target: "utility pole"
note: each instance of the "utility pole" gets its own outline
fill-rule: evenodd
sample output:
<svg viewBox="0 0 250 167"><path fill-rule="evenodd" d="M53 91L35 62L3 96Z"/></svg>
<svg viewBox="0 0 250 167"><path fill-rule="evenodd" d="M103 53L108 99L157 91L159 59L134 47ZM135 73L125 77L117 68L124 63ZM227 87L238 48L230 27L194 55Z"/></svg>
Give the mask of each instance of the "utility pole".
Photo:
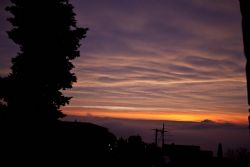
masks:
<svg viewBox="0 0 250 167"><path fill-rule="evenodd" d="M158 132L160 132L160 130L156 128L157 129L151 129L155 131L155 145L158 146Z"/></svg>
<svg viewBox="0 0 250 167"><path fill-rule="evenodd" d="M162 133L161 134L162 144L162 149L165 143L165 133L169 131L166 131L165 129L164 122L163 125L162 129L156 129L158 128L154 129L151 129L155 131L155 145L158 146L158 132Z"/></svg>
<svg viewBox="0 0 250 167"><path fill-rule="evenodd" d="M163 126L161 131L162 139L162 149L164 147L165 141L165 133L169 131L166 131L165 129L164 124L163 122Z"/></svg>

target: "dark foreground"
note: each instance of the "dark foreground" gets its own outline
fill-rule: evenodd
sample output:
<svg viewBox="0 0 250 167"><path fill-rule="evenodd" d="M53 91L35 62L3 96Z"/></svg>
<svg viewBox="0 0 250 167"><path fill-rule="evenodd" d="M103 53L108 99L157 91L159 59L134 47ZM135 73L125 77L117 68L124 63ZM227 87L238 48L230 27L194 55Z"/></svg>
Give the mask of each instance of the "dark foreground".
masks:
<svg viewBox="0 0 250 167"><path fill-rule="evenodd" d="M154 144L145 144L139 136L132 136L127 139L118 139L111 133L107 129L103 127L88 123L72 122L58 122L45 126L31 125L9 125L7 124L1 125L0 162L0 166L31 166L50 166L54 165L59 166L72 166L94 167L98 166L117 167L166 167L193 166L211 167L209 166L249 167L250 165L249 153L245 153L243 156L231 158L231 159L221 157L214 157L211 151L203 151L197 146L165 145L163 149L155 146Z"/></svg>

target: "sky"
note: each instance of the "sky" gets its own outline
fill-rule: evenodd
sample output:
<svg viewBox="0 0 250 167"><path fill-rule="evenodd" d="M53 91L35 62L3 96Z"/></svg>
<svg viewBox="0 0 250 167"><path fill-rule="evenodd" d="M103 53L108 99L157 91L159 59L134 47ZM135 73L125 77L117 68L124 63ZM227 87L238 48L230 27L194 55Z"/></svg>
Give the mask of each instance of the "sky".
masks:
<svg viewBox="0 0 250 167"><path fill-rule="evenodd" d="M79 81L74 84L74 88L64 93L73 97L71 104L61 109L65 113L72 116L81 116L99 118L111 118L115 120L128 120L159 121L163 120L174 121L189 121L198 123L207 120L223 124L232 123L238 126L247 125L247 102L245 72L245 59L243 51L240 10L238 0L125 0L70 0L75 9L77 24L82 27L88 27L89 31L80 48L81 56L73 61L75 67L74 71ZM9 40L6 33L11 27L6 18L10 16L3 8L8 4L8 0L0 0L0 27L0 75L5 76L10 72L11 58L16 56L18 47Z"/></svg>
<svg viewBox="0 0 250 167"><path fill-rule="evenodd" d="M200 121L206 119L210 119L214 121L247 124L247 105L245 71L245 58L243 54L243 49L241 29L241 19L238 0L218 0L214 1L206 0L202 1L196 0L128 0L124 1L112 0L87 0L83 1L77 0L72 0L77 15L78 25L90 28L86 39L82 41L81 57L74 61L76 66L75 72L78 77L78 81L73 89L66 92L73 97L70 106L63 109L67 113L73 113L77 115L84 115L88 114L120 118L153 119L159 120L163 119L186 121Z"/></svg>

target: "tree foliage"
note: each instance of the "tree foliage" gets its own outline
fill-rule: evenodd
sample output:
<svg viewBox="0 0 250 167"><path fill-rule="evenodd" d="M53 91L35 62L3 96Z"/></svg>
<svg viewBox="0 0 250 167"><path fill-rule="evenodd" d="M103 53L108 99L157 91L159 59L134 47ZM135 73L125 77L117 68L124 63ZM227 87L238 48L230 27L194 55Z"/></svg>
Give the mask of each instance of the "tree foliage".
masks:
<svg viewBox="0 0 250 167"><path fill-rule="evenodd" d="M73 11L73 6L66 0L42 0L38 1L30 0L11 0L12 5L5 9L14 15L7 20L13 25L13 29L8 32L9 38L13 40L16 44L20 46L20 50L17 56L12 59L12 71L8 77L1 80L2 84L6 86L3 98L7 103L9 117L27 121L55 121L64 115L59 108L69 103L71 97L64 96L62 90L72 88L73 82L76 82L76 75L70 71L75 67L71 61L80 55L79 49L80 45L80 40L85 37L88 28L80 28L76 25L75 14Z"/></svg>

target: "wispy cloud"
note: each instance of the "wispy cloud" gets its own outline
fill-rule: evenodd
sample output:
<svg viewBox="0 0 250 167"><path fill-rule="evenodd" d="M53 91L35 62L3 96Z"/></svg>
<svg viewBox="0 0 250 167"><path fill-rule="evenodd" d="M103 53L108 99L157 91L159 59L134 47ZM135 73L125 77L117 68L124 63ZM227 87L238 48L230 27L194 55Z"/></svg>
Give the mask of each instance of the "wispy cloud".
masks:
<svg viewBox="0 0 250 167"><path fill-rule="evenodd" d="M213 2L206 0L201 2L197 0L162 0L152 1L128 0L124 1L110 0L103 1L99 0L72 0L77 15L78 25L90 27L86 40L82 41L81 57L73 61L76 67L74 71L78 77L78 81L73 89L65 92L69 95L74 97L71 102L71 106L97 106L101 107L108 106L118 109L125 109L142 108L146 111L155 108L162 108L177 112L180 111L206 113L222 113L247 114L246 86L244 69L245 59L242 51L241 20L238 1L234 0L230 1L224 0ZM0 49L2 55L7 55L0 58L1 73L6 73L10 64L10 58L16 50L6 42L6 37L1 36ZM8 25L2 21L1 26L7 30ZM1 20L6 19L1 14Z"/></svg>

